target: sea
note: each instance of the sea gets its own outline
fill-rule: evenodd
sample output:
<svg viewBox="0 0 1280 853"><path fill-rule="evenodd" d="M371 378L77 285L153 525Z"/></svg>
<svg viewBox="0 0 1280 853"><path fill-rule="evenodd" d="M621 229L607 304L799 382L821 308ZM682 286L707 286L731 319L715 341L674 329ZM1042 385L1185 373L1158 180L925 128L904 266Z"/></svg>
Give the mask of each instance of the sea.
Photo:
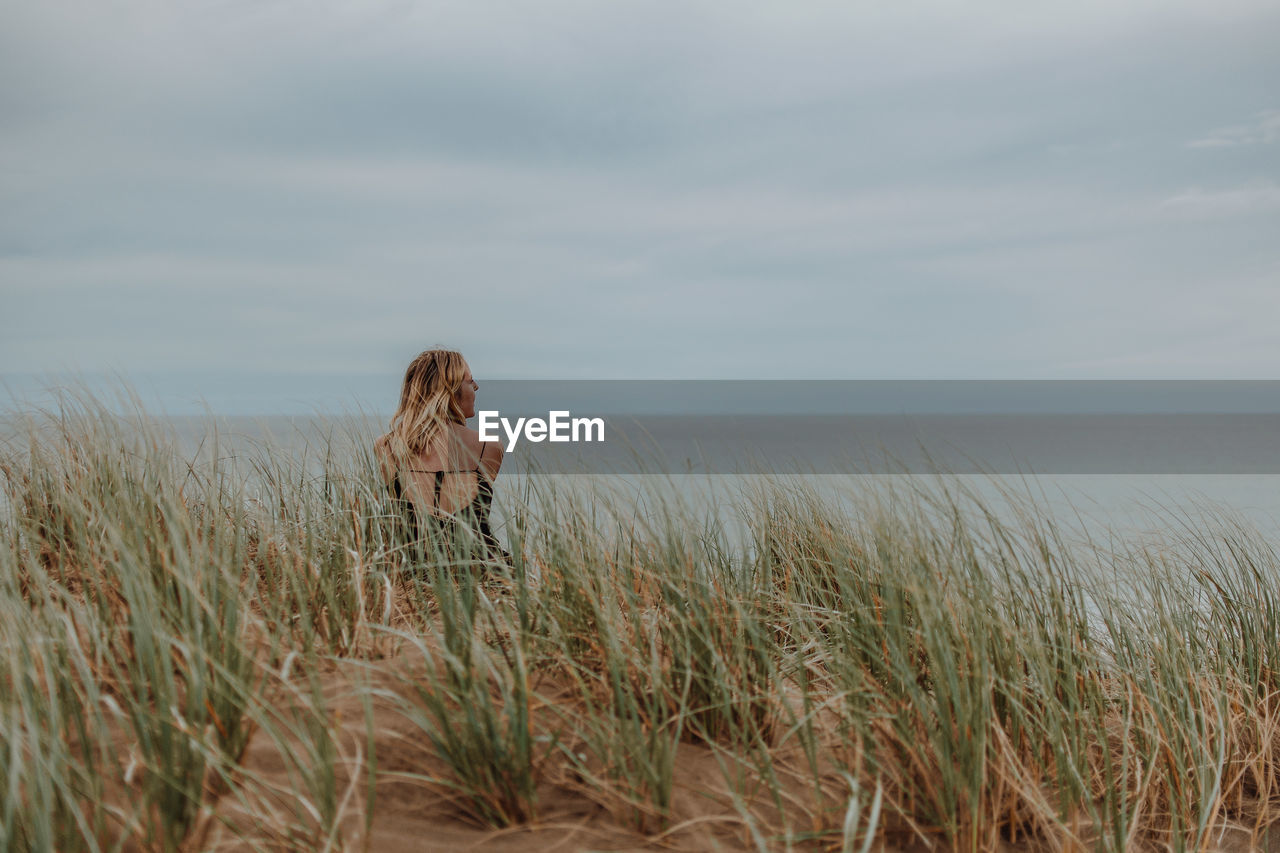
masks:
<svg viewBox="0 0 1280 853"><path fill-rule="evenodd" d="M606 418L604 442L555 444L518 439L507 453L494 492L498 515L541 483L645 507L661 495L734 528L740 519L733 508L767 482L802 484L838 504L892 491L966 492L1010 519L1030 507L1080 535L1146 539L1178 534L1190 527L1226 523L1242 525L1280 543L1280 414L949 414L942 415L861 415L765 416L650 415ZM179 417L165 421L189 454L209 448L216 434L220 454L245 460L265 455L293 460L299 469L318 474L324 460L362 458L373 438L385 431L388 418L369 415L264 417Z"/></svg>
<svg viewBox="0 0 1280 853"><path fill-rule="evenodd" d="M1030 508L1080 537L1148 540L1221 524L1241 526L1272 542L1280 542L1280 413L1207 413L1041 414L1009 413L754 415L633 415L604 417L603 440L557 443L499 436L509 447L494 493L497 522L534 489L553 488L609 501L640 519L664 502L678 502L687 513L723 527L730 542L744 538L741 507L767 482L805 486L840 506L892 491L966 492L1010 522ZM326 464L342 469L368 463L372 439L386 430L388 417L364 413L257 416L205 415L147 417L146 429L172 439L185 460L204 466L216 456L223 470L243 478L250 496L266 470L287 470L299 478L321 478ZM22 454L30 421L12 414L0 419L0 452Z"/></svg>

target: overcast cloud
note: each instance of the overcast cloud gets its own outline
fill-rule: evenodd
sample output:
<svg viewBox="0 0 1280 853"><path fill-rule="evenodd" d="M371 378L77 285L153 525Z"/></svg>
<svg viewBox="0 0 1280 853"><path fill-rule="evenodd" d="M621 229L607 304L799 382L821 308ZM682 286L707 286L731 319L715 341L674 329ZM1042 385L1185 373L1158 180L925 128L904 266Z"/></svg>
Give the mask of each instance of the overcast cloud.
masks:
<svg viewBox="0 0 1280 853"><path fill-rule="evenodd" d="M480 378L1280 378L1280 58L1280 6L1269 0L1014 3L444 2L301 0L46 0L0 4L0 373L114 369L130 376L190 376L195 386L257 375L395 376L418 349L440 342L464 350Z"/></svg>

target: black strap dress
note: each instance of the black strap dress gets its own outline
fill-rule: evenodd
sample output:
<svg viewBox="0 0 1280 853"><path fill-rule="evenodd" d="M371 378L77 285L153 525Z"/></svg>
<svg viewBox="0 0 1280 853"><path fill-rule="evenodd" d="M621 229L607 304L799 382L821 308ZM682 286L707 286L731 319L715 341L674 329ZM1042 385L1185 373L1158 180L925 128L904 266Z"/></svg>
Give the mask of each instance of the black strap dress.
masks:
<svg viewBox="0 0 1280 853"><path fill-rule="evenodd" d="M474 469L404 469L406 473L434 474L433 506L438 508L445 474L475 473L477 484L477 493L467 505L449 515L438 512L422 513L407 495L397 470L391 485L392 496L401 508L411 542L419 542L425 539L430 546L448 549L456 554L460 549L469 549L472 556L510 563L510 556L501 546L492 531L490 517L493 497L492 484L481 468L484 450Z"/></svg>

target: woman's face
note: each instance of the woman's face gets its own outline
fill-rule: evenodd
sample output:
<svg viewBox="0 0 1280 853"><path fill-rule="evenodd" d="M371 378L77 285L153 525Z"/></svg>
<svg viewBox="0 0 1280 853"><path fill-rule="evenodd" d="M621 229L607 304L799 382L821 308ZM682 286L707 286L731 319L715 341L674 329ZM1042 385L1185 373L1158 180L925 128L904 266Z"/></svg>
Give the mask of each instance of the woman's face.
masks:
<svg viewBox="0 0 1280 853"><path fill-rule="evenodd" d="M470 418L475 416L475 398L478 385L474 380L469 366L458 391L458 403L465 417Z"/></svg>

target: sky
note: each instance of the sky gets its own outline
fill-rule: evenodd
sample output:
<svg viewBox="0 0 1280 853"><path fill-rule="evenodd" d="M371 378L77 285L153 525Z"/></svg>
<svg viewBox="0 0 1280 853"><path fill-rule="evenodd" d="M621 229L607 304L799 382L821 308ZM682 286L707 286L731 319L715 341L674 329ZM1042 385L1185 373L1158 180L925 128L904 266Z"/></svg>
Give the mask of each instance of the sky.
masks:
<svg viewBox="0 0 1280 853"><path fill-rule="evenodd" d="M1280 379L1280 5L1271 0L1142 0L881 2L363 0L0 0L0 382L20 389L53 376L102 374L229 412L272 410L351 395L376 408L393 405L402 368L421 349L439 344L462 350L480 379Z"/></svg>

